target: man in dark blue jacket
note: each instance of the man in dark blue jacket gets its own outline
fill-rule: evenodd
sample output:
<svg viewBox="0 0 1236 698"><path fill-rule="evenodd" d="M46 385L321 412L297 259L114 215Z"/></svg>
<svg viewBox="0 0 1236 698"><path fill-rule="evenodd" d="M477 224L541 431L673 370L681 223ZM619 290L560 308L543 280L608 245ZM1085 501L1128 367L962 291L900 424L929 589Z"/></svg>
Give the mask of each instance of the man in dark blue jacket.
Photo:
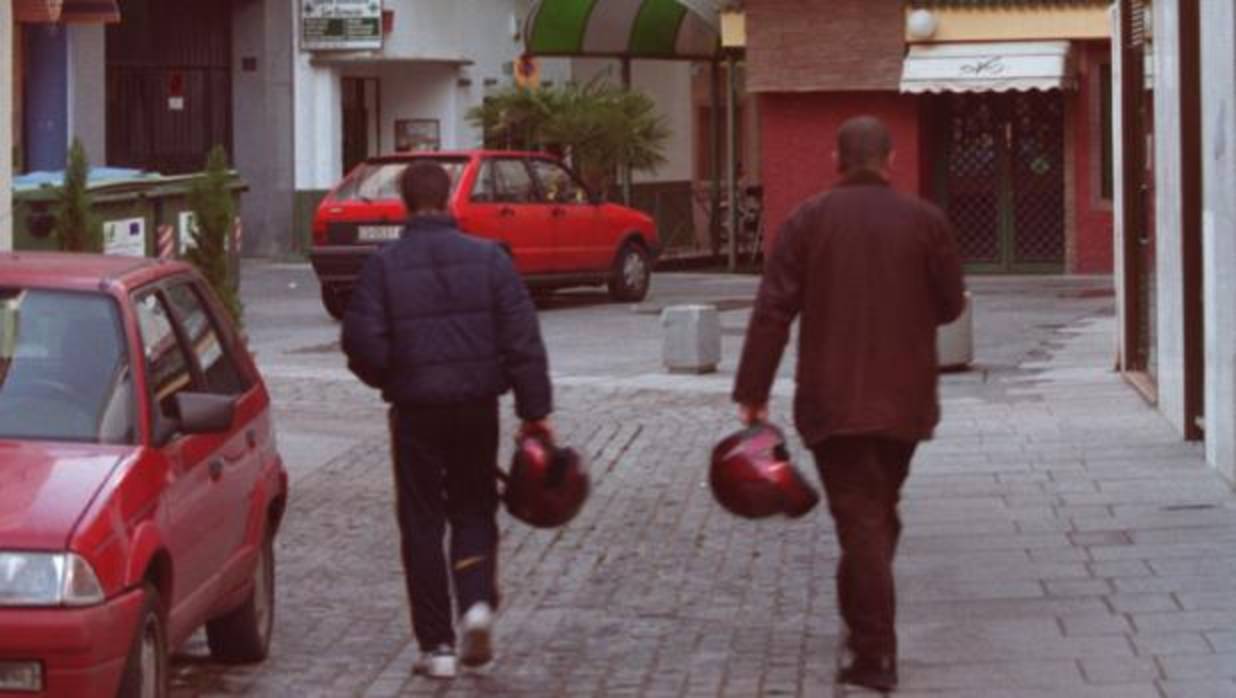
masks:
<svg viewBox="0 0 1236 698"><path fill-rule="evenodd" d="M467 666L479 666L491 661L490 629L499 594L496 590L498 406L498 397L512 387L523 430L548 432L553 395L535 307L508 254L497 244L462 234L446 210L452 182L443 168L430 160L412 162L400 181L410 219L399 241L377 251L362 270L343 322L343 346L350 370L389 401L398 515L414 632L422 653L413 670L437 678L452 678L456 672L455 637L443 540L447 521L450 525L450 571L462 616L459 660Z"/></svg>

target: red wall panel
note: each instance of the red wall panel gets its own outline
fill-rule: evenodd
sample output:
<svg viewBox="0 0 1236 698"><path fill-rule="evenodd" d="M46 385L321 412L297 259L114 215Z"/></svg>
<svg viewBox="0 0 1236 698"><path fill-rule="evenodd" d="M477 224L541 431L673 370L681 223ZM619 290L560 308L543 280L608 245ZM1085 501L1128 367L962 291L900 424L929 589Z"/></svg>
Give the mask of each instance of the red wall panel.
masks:
<svg viewBox="0 0 1236 698"><path fill-rule="evenodd" d="M1102 130L1100 88L1100 70L1102 65L1110 62L1110 49L1107 42L1091 42L1078 46L1080 89L1073 102L1074 108L1072 112L1075 194L1075 236L1071 272L1082 274L1111 273L1113 269L1113 217L1112 201L1102 199L1101 184L1102 156Z"/></svg>
<svg viewBox="0 0 1236 698"><path fill-rule="evenodd" d="M764 190L766 250L771 250L778 228L797 206L812 195L835 186L839 178L833 156L838 129L846 120L863 114L881 118L891 130L896 157L893 167L893 186L899 190L916 193L920 192L920 155L918 98L889 92L816 92L812 93L768 93L759 95L761 143L761 177Z"/></svg>

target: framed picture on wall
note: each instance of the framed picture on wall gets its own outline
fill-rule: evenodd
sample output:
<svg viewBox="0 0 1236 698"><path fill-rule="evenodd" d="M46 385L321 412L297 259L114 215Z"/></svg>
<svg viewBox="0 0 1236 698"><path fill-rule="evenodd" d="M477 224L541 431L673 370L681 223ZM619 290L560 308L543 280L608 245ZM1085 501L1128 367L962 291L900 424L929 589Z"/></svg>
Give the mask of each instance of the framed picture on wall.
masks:
<svg viewBox="0 0 1236 698"><path fill-rule="evenodd" d="M396 119L395 124L395 147L397 152L424 151L440 149L440 122L436 119Z"/></svg>

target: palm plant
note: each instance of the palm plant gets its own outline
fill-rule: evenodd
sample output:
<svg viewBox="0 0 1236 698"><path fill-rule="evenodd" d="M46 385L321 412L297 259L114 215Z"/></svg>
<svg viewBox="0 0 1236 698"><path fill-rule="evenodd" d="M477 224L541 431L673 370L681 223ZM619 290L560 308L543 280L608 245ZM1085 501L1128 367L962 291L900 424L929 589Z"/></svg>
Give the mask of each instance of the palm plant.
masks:
<svg viewBox="0 0 1236 698"><path fill-rule="evenodd" d="M666 161L663 154L670 132L656 110L656 102L643 93L595 79L586 83L571 83L558 87L531 89L514 87L494 95L469 113L470 121L485 132L487 143L510 149L542 149L562 152L593 191L605 191L614 184L617 174L627 168L635 172L653 171Z"/></svg>

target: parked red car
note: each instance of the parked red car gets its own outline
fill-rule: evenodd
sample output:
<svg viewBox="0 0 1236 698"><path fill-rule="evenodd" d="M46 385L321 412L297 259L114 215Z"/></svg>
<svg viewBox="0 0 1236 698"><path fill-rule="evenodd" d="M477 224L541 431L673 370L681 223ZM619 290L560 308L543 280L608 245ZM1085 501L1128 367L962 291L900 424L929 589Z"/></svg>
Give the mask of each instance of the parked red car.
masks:
<svg viewBox="0 0 1236 698"><path fill-rule="evenodd" d="M371 158L357 167L320 203L313 226L313 246L310 257L320 282L324 306L333 317L341 317L356 277L367 256L382 243L397 239L407 214L399 193L399 177L412 159L430 158L442 163L454 181L449 205L463 231L503 243L529 287L540 292L572 286L607 284L614 300L639 301L646 296L659 243L653 219L640 211L605 202L587 190L574 173L550 155L503 151L460 151Z"/></svg>
<svg viewBox="0 0 1236 698"><path fill-rule="evenodd" d="M115 697L167 696L168 653L205 623L211 653L221 661L256 662L267 655L275 610L273 542L287 497L287 476L275 446L268 392L234 326L202 278L187 265L135 258L25 253L0 255L0 696Z"/></svg>

